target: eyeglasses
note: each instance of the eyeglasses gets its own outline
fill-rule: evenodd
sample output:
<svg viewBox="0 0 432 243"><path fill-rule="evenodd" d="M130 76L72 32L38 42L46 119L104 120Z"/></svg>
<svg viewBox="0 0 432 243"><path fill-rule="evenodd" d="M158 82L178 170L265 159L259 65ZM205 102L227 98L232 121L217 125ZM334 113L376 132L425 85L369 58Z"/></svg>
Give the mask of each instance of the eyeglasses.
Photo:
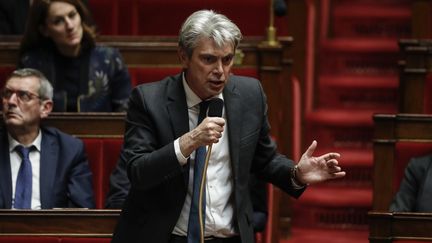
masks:
<svg viewBox="0 0 432 243"><path fill-rule="evenodd" d="M28 91L20 90L13 90L5 88L2 92L0 96L4 99L10 99L10 97L14 94L16 94L17 98L21 101L25 102L29 102L31 100L35 98L38 99L41 97Z"/></svg>

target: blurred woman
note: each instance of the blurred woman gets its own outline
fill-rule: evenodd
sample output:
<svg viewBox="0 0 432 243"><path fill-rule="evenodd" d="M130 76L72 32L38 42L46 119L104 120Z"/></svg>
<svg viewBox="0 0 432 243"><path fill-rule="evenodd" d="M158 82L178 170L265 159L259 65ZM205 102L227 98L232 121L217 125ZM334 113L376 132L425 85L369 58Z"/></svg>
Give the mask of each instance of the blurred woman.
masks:
<svg viewBox="0 0 432 243"><path fill-rule="evenodd" d="M18 66L34 68L43 72L54 86L54 111L60 112L64 111L79 112L101 112L124 111L127 107L127 100L131 90L130 76L118 50L110 47L97 45L95 40L96 34L88 9L78 0L34 0L28 16L26 28L20 47L20 58Z"/></svg>

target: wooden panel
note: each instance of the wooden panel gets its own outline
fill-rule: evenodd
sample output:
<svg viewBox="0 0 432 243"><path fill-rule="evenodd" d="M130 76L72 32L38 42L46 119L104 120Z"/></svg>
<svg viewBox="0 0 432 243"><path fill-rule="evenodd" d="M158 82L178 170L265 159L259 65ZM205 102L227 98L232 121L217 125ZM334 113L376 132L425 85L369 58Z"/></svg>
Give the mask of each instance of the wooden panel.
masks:
<svg viewBox="0 0 432 243"><path fill-rule="evenodd" d="M400 69L399 100L399 113L425 113L425 92L429 92L425 89L427 76L432 70L432 40L416 39L403 39L399 41L400 53L402 60L400 60Z"/></svg>
<svg viewBox="0 0 432 243"><path fill-rule="evenodd" d="M393 213L378 211L373 211L368 213L370 224L370 234L369 239L371 243L387 243L405 240L427 242L432 242L432 213Z"/></svg>
<svg viewBox="0 0 432 243"><path fill-rule="evenodd" d="M91 237L111 237L119 216L121 210L87 210L67 209L65 210L0 210L0 236L24 235L27 236L68 236Z"/></svg>

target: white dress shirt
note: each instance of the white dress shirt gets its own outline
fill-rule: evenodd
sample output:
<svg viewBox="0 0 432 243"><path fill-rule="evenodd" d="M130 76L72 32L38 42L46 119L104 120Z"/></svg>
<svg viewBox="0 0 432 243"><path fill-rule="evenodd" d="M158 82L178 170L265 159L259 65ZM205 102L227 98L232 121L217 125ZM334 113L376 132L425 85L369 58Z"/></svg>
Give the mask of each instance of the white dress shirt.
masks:
<svg viewBox="0 0 432 243"><path fill-rule="evenodd" d="M36 148L31 150L29 157L31 163L32 171L32 190L31 209L41 209L40 192L40 187L39 183L40 175L40 159L41 143L42 135L40 129L38 135L36 138L31 144L27 145L20 144L19 142L14 139L8 134L9 148L10 163L11 167L12 185L12 208L14 208L14 200L18 173L22 160L21 156L19 154L15 149L16 146L20 145L28 147L33 145Z"/></svg>
<svg viewBox="0 0 432 243"><path fill-rule="evenodd" d="M228 130L225 123L223 134L218 143L212 145L212 150L207 171L206 190L205 236L225 237L229 237L236 234L233 223L234 208L232 196L233 188L233 178L229 151ZM188 190L184 205L179 219L174 229L173 234L184 236L188 235L187 234L189 214L193 189L193 180L195 152L193 152L189 158L190 166ZM186 95L189 118L189 126L190 130L194 129L197 125L199 110L199 104L202 100L191 90L183 75L183 83ZM180 152L179 138L174 141L175 151L180 164L183 165L187 163L188 159ZM226 117L224 108L222 115L223 119ZM222 93L216 97L223 99Z"/></svg>

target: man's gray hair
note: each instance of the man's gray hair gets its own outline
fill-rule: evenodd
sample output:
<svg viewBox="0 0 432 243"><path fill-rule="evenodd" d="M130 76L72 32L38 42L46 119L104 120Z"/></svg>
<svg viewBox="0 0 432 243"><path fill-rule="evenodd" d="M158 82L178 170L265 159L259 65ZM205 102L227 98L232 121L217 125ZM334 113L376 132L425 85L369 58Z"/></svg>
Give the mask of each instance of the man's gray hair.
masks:
<svg viewBox="0 0 432 243"><path fill-rule="evenodd" d="M31 68L21 68L23 69L18 69L12 72L12 73L7 80L8 80L15 77L20 78L31 77L35 77L39 79L40 85L38 93L39 97L40 96L41 100L52 100L53 98L53 88L51 84L48 80L43 73L38 70Z"/></svg>
<svg viewBox="0 0 432 243"><path fill-rule="evenodd" d="M191 57L192 53L201 37L212 39L218 47L222 47L226 44L231 44L235 50L242 39L242 35L240 30L237 25L236 25L224 15L215 12L211 10L202 10L195 12L186 19L181 28L179 34L179 46L185 50L188 56Z"/></svg>

